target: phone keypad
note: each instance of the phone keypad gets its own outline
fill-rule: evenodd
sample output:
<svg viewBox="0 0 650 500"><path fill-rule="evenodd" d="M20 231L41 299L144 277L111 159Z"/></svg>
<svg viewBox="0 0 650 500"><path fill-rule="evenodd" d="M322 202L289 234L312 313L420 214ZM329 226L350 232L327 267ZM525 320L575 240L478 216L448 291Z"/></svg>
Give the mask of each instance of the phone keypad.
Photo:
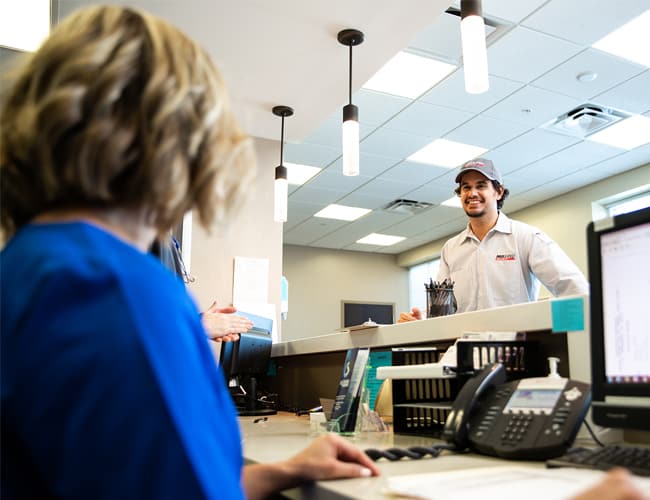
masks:
<svg viewBox="0 0 650 500"><path fill-rule="evenodd" d="M516 414L511 416L501 436L502 444L515 444L523 440L534 417L530 414Z"/></svg>

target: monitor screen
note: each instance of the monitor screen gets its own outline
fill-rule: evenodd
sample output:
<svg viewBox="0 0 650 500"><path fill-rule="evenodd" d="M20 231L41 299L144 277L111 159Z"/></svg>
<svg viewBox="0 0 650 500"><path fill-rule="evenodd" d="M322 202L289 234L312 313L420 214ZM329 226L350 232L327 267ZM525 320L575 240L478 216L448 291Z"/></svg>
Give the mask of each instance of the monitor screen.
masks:
<svg viewBox="0 0 650 500"><path fill-rule="evenodd" d="M650 302L650 208L594 222L587 227L587 236L590 284L592 391L592 416L595 423L608 427L643 430L650 430L650 322L647 312Z"/></svg>

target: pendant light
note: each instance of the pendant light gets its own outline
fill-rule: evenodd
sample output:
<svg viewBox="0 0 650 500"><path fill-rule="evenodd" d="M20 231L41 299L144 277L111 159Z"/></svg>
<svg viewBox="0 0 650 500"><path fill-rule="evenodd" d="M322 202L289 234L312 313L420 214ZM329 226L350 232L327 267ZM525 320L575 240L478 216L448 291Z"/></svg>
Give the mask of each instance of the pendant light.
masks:
<svg viewBox="0 0 650 500"><path fill-rule="evenodd" d="M343 175L350 176L355 176L359 175L359 132L358 107L352 104L352 47L361 44L365 38L361 31L354 29L346 29L339 32L337 38L340 43L349 47L349 103L343 107L342 146L342 157Z"/></svg>
<svg viewBox="0 0 650 500"><path fill-rule="evenodd" d="M485 35L485 24L482 15L481 0L461 0L461 35L464 71L465 83L465 91L471 94L479 94L485 92L489 89L488 69L488 65Z"/></svg>
<svg viewBox="0 0 650 500"><path fill-rule="evenodd" d="M284 128L284 121L285 117L292 116L294 111L291 107L279 105L272 108L273 114L282 118L280 152L280 164L275 169L274 194L274 220L277 222L287 222L288 187L287 176L287 169L283 164Z"/></svg>

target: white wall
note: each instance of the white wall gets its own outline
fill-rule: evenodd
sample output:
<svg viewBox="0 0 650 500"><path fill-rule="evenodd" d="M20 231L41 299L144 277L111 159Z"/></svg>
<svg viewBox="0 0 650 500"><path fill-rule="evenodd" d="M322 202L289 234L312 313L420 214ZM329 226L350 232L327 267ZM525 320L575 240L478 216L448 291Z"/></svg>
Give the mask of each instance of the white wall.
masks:
<svg viewBox="0 0 650 500"><path fill-rule="evenodd" d="M395 256L389 255L284 245L284 273L289 283L289 310L287 320L283 322L283 331L282 340L286 341L327 334L341 327L341 301L394 302L396 315L401 311L408 311L408 271L396 264Z"/></svg>
<svg viewBox="0 0 650 500"><path fill-rule="evenodd" d="M202 310L210 306L213 300L218 300L220 304L231 305L233 297L233 284L234 256L269 259L270 264L268 289L269 301L277 305L279 316L280 292L280 280L282 273L282 224L273 221L273 192L274 172L279 152L279 143L275 141L256 139L255 144L258 167L257 176L250 188L250 194L241 209L225 228L215 228L211 235L201 228L198 222L198 217L193 217L191 273L197 280L189 286Z"/></svg>

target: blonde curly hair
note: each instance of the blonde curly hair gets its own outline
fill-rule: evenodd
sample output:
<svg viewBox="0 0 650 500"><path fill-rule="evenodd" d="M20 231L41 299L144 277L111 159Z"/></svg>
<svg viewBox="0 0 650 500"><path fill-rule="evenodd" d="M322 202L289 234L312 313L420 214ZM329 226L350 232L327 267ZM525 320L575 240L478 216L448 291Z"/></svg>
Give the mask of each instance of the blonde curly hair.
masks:
<svg viewBox="0 0 650 500"><path fill-rule="evenodd" d="M230 112L224 81L205 51L175 27L149 14L132 9L113 6L97 6L78 10L63 21L17 72L15 81L4 98L0 120L0 223L7 237L38 214L52 210L118 207L133 211L162 233L179 223L186 211L196 208L202 225L208 229L216 221L223 221L241 201L243 191L256 172L252 142L238 127Z"/></svg>

